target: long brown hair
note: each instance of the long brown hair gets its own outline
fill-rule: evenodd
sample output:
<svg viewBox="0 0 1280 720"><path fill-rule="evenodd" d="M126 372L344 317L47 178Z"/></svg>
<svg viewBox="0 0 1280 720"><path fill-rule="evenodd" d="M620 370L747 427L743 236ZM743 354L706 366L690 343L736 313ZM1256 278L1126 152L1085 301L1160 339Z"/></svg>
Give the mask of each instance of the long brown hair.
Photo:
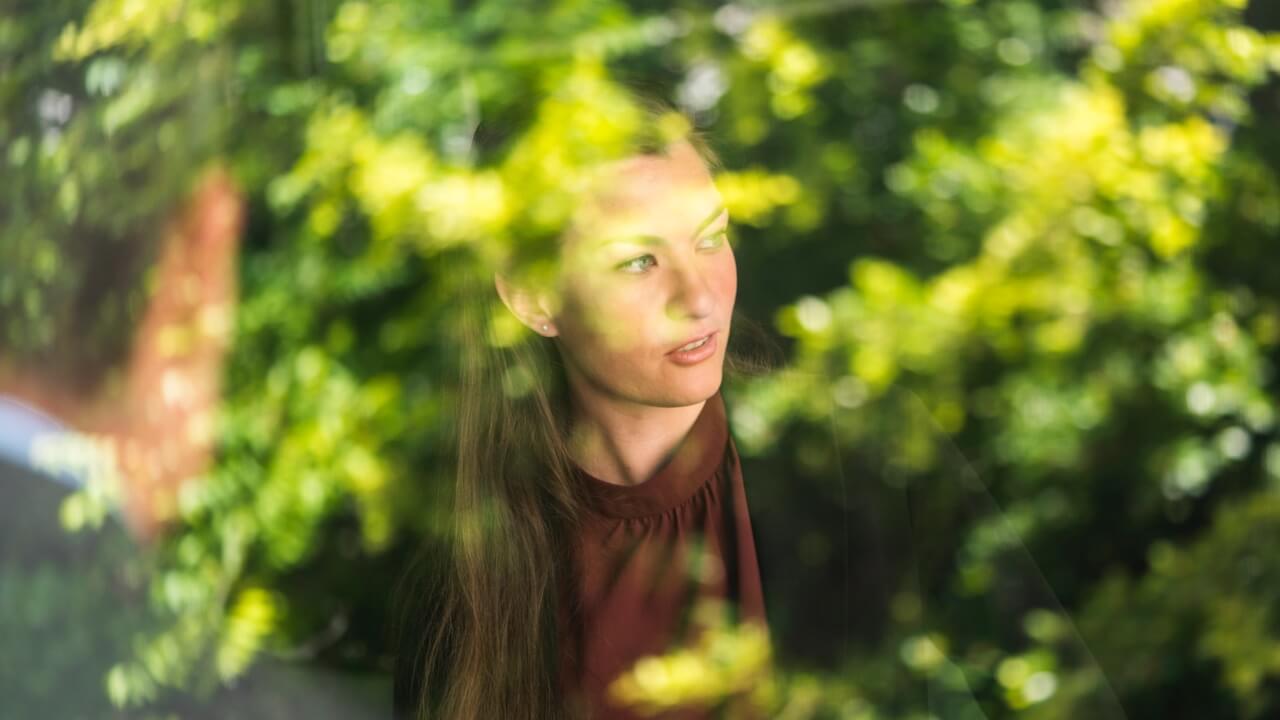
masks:
<svg viewBox="0 0 1280 720"><path fill-rule="evenodd" d="M497 342L496 315L503 313L486 267L469 275L459 296L461 358L453 433L457 451L443 549L422 561L433 580L407 586L407 611L431 617L406 618L403 626L421 629L416 636L399 639L411 650L397 658L397 695L407 694L417 718L460 720L567 720L581 715L565 701L558 675L570 647L561 631L572 629L576 609L563 604L574 596L574 536L589 506L568 448L570 413L569 390L555 341L521 328L516 341ZM773 364L777 348L759 326L735 312L725 364L726 376L734 378L766 372ZM691 130L678 139L692 143L710 167L717 163L704 142ZM672 143L634 145L636 154L659 154ZM648 114L672 112L659 104L645 102ZM568 629L557 624L561 616L569 620Z"/></svg>

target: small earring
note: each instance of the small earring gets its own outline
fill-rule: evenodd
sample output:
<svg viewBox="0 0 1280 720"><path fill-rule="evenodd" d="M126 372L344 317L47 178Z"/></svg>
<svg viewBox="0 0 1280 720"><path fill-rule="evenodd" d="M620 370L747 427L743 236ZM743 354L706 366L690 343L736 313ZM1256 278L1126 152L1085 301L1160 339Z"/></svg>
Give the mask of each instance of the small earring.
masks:
<svg viewBox="0 0 1280 720"><path fill-rule="evenodd" d="M547 324L543 324L541 327L541 328L544 332L548 330L548 326Z"/></svg>

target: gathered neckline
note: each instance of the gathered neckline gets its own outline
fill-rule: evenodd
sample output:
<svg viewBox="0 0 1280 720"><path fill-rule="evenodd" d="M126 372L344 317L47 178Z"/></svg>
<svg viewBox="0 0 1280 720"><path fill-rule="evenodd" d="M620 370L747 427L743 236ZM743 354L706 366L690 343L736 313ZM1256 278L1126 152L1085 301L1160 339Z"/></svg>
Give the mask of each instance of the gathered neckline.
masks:
<svg viewBox="0 0 1280 720"><path fill-rule="evenodd" d="M588 473L575 463L574 468L586 487L595 510L608 518L637 518L662 514L682 504L696 493L716 471L723 458L728 437L727 420L722 394L718 390L705 404L689 431L666 462L648 480L635 485L621 485L605 481Z"/></svg>

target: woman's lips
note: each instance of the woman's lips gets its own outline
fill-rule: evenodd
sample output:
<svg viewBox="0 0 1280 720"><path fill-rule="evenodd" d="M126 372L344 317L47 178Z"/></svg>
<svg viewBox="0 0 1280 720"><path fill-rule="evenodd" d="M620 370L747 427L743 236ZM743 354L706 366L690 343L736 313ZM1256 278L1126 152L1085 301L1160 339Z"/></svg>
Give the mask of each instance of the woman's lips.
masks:
<svg viewBox="0 0 1280 720"><path fill-rule="evenodd" d="M712 356L716 350L718 333L714 331L706 336L706 341L701 345L689 350L675 350L666 354L676 363L682 365L692 365L703 361Z"/></svg>

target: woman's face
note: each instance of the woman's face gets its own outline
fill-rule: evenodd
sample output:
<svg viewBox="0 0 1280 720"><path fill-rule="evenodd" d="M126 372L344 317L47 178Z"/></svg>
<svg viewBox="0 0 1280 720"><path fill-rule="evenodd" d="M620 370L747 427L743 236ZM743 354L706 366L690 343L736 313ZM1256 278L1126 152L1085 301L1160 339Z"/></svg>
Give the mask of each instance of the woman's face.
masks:
<svg viewBox="0 0 1280 720"><path fill-rule="evenodd" d="M687 406L707 399L719 389L737 286L735 258L727 236L729 217L705 164L690 144L680 143L664 156L637 156L615 164L603 173L601 184L577 210L563 242L558 311L553 318L570 381L589 385L592 391L639 403L666 407ZM709 335L702 348L680 353L676 348Z"/></svg>

